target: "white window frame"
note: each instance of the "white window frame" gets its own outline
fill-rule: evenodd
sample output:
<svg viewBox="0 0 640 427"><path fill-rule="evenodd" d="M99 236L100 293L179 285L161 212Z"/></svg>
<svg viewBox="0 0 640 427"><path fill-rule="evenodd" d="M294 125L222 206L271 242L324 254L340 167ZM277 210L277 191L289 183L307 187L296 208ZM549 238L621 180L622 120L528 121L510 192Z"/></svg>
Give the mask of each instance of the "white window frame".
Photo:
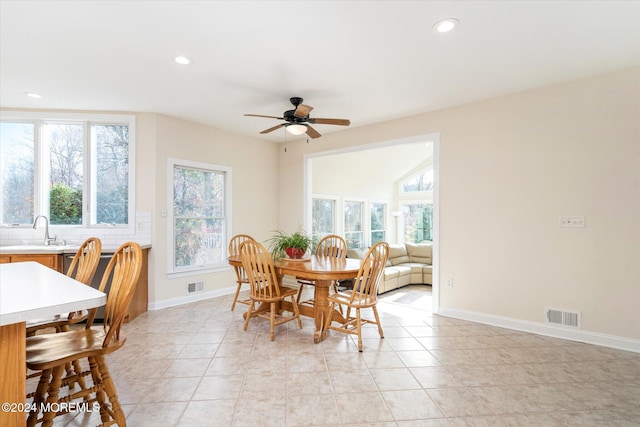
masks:
<svg viewBox="0 0 640 427"><path fill-rule="evenodd" d="M224 261L219 264L211 266L202 266L174 267L175 253L175 243L174 215L173 202L174 198L173 189L173 171L176 166L185 168L198 169L225 174L225 220L224 239L227 243L231 235L232 225L232 167L179 159L173 158L167 158L167 165L167 274L168 278L176 278L229 270L230 267L226 261L227 256L226 252L228 249L226 244L222 246L224 253L222 257Z"/></svg>
<svg viewBox="0 0 640 427"><path fill-rule="evenodd" d="M0 121L34 122L35 151L34 166L35 170L34 183L34 215L45 215L49 217L50 210L48 189L43 181L47 175L45 169L49 167L46 158L50 154L43 149L41 137L41 124L46 121L107 125L127 125L129 134L128 149L128 207L127 218L128 224L92 224L88 218L91 214L88 203L96 197L91 190L92 186L91 177L94 171L90 170L88 145L89 129L85 128L83 139L84 150L88 157L83 160L84 170L83 194L87 194L83 199L83 223L76 225L51 224L50 229L99 229L105 234L121 234L125 229L127 233L135 234L135 197L136 193L135 180L135 152L136 120L135 115L46 112L36 112L0 111ZM0 224L0 228L30 228L29 223L16 226L8 224Z"/></svg>
<svg viewBox="0 0 640 427"><path fill-rule="evenodd" d="M313 221L313 200L327 200L332 201L334 205L333 216L333 223L334 229L332 230L332 234L338 234L340 229L339 212L341 209L340 203L340 198L337 196L331 195L317 194L313 194L311 200L311 206L310 210L311 220L311 228L310 230L313 235L313 231L314 232L312 227Z"/></svg>
<svg viewBox="0 0 640 427"><path fill-rule="evenodd" d="M368 233L366 232L370 229L369 225L370 221L368 203L366 199L359 198L353 197L344 197L342 203L342 210L341 214L342 222L342 235L348 243L345 216L346 209L345 208L346 203L353 202L362 204L362 228L360 232L362 233L362 244L367 248ZM353 230L349 232L354 233Z"/></svg>
<svg viewBox="0 0 640 427"><path fill-rule="evenodd" d="M397 239L399 243L406 243L405 238L405 225L406 227L404 216L404 207L408 205L431 205L434 207L434 211L433 215L435 216L435 205L433 200L427 199L417 199L413 200L406 200L402 201L399 205L401 213L399 217L399 227ZM435 234L435 227L434 225L433 233ZM435 236L432 236L434 239L435 241Z"/></svg>
<svg viewBox="0 0 640 427"><path fill-rule="evenodd" d="M404 177L399 181L398 190L400 197L404 198L407 197L411 198L420 197L424 197L429 194L433 194L433 189L435 186L435 170L433 164L420 170L416 172ZM432 182L432 189L428 190L414 191L405 191L404 186L405 183L430 171L432 171L432 174L434 174L434 178Z"/></svg>
<svg viewBox="0 0 640 427"><path fill-rule="evenodd" d="M384 224L385 228L382 230L374 230L377 231L384 231L385 237L385 241L388 241L389 235L389 203L386 201L372 200L367 204L368 208L368 213L367 217L369 222L368 227L368 241L364 242L367 246L371 246L373 241L372 234L374 231L372 228L371 217L372 205L377 204L384 205Z"/></svg>

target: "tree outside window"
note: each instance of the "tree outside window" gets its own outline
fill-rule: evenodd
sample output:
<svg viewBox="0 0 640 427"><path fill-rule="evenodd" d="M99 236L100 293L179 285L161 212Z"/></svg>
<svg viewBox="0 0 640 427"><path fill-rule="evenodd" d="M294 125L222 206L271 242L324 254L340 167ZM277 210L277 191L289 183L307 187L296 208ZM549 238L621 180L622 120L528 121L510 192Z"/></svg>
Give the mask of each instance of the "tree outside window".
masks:
<svg viewBox="0 0 640 427"><path fill-rule="evenodd" d="M386 204L380 203L371 203L370 209L371 211L371 245L381 241L385 241L386 237Z"/></svg>
<svg viewBox="0 0 640 427"><path fill-rule="evenodd" d="M409 193L414 192L418 192L433 191L434 177L434 169L429 169L424 171L418 175L406 181L402 185L402 192Z"/></svg>
<svg viewBox="0 0 640 427"><path fill-rule="evenodd" d="M173 187L173 205L172 212L173 226L172 230L173 238L173 272L194 270L226 265L226 241L228 221L227 204L228 172L209 164L206 168L191 166L189 161L182 164L174 163L172 167Z"/></svg>
<svg viewBox="0 0 640 427"><path fill-rule="evenodd" d="M344 221L345 239L349 249L361 248L364 247L364 234L363 230L364 214L364 203L356 201L344 201Z"/></svg>
<svg viewBox="0 0 640 427"><path fill-rule="evenodd" d="M318 240L326 235L335 233L335 208L336 202L332 199L328 199L314 198L312 201L312 237Z"/></svg>
<svg viewBox="0 0 640 427"><path fill-rule="evenodd" d="M0 127L0 160L2 185L0 190L1 196L0 203L2 208L0 213L2 217L0 223L4 225L21 224L27 224L33 221L34 214L35 162L35 123L21 123L1 122Z"/></svg>
<svg viewBox="0 0 640 427"><path fill-rule="evenodd" d="M433 229L433 204L405 204L403 207L404 229L404 242L417 243L428 241L432 241Z"/></svg>
<svg viewBox="0 0 640 427"><path fill-rule="evenodd" d="M129 153L133 150L128 131L134 118L125 118L126 123L102 123L98 120L77 120L78 115L68 115L70 119L3 120L0 129L0 148L2 152L1 224L22 225L31 224L36 214L47 214L52 225L125 225L129 223L130 175Z"/></svg>

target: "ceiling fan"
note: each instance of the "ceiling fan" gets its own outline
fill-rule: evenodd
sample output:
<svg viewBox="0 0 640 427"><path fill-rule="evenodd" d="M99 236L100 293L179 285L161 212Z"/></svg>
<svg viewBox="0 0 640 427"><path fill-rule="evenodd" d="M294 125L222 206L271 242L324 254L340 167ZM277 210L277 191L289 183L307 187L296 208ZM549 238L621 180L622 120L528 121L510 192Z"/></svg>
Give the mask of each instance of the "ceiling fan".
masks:
<svg viewBox="0 0 640 427"><path fill-rule="evenodd" d="M285 120L286 122L261 131L260 134L265 134L286 126L287 131L294 135L300 135L305 133L312 138L318 138L322 135L312 127L311 124L324 124L346 126L350 126L350 120L346 119L318 118L312 118L308 116L313 107L303 104L303 98L297 97L293 97L289 100L295 108L284 112L282 117L253 114L244 114L244 116L271 118L281 120Z"/></svg>

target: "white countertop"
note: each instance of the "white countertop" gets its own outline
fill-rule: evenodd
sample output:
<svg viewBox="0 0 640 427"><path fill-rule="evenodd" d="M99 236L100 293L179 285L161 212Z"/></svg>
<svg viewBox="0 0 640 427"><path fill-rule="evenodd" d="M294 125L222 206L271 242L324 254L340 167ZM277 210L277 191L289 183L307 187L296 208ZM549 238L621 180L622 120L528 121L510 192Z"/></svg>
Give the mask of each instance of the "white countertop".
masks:
<svg viewBox="0 0 640 427"><path fill-rule="evenodd" d="M62 313L97 307L106 304L106 294L35 262L20 262L0 264L0 326L36 319L49 317Z"/></svg>

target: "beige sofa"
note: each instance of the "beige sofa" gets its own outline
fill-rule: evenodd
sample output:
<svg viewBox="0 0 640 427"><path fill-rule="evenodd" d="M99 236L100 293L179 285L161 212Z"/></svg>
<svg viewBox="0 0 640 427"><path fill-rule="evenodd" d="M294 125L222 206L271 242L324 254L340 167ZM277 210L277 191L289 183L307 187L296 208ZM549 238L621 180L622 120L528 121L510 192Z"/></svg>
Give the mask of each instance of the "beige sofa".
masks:
<svg viewBox="0 0 640 427"><path fill-rule="evenodd" d="M432 246L429 244L420 244L407 243L403 244L390 244L389 259L385 268L384 273L378 288L379 294L411 284L432 284ZM348 251L348 257L353 258L362 259L367 249L353 249Z"/></svg>

